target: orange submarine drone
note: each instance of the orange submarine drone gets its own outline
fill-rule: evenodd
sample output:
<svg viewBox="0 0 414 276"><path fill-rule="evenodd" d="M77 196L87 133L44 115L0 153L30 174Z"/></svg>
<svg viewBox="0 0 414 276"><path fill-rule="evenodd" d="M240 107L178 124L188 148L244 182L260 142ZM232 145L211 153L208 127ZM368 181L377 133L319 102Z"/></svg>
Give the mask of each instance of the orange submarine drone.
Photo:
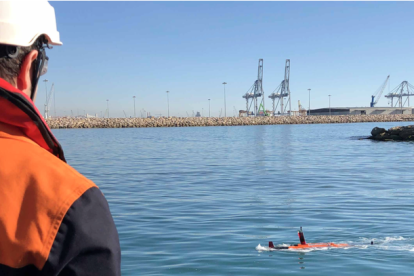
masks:
<svg viewBox="0 0 414 276"><path fill-rule="evenodd" d="M272 249L276 250L291 249L295 250L302 249L323 248L328 248L330 247L335 248L339 248L350 247L350 245L345 243L341 244L329 243L306 243L302 229L300 226L300 230L298 232L299 239L301 244L297 244L288 246L274 246L273 242L269 240L269 248ZM371 242L371 246L373 244L372 240Z"/></svg>

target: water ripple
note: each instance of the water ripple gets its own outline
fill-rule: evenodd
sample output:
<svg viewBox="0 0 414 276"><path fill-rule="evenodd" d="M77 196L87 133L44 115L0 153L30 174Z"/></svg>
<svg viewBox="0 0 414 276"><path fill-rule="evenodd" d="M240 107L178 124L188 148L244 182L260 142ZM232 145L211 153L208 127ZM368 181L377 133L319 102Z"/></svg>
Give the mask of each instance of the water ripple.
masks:
<svg viewBox="0 0 414 276"><path fill-rule="evenodd" d="M100 186L108 201L120 236L122 251L122 275L295 275L301 273L308 275L411 275L413 270L414 238L412 231L414 226L413 175L412 143L383 143L358 139L367 135L375 125L386 128L410 123L360 123L362 124L296 125L191 128L125 129L82 129L52 130L62 143L69 163ZM273 252L263 249L270 239L277 244L298 243L296 231L302 225L309 242L346 242L353 246L347 249L314 250L298 252Z"/></svg>

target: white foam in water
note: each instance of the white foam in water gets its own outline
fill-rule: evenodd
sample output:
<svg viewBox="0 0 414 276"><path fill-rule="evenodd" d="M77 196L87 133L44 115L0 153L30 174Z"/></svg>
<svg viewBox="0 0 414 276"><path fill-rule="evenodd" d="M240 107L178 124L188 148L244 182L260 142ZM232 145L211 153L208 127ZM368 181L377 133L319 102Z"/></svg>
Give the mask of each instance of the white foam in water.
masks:
<svg viewBox="0 0 414 276"><path fill-rule="evenodd" d="M401 236L399 237L386 237L384 242L389 242L396 241L407 240L403 237Z"/></svg>
<svg viewBox="0 0 414 276"><path fill-rule="evenodd" d="M256 250L260 252L265 251L270 251L270 248L268 247L262 246L259 244L256 248Z"/></svg>
<svg viewBox="0 0 414 276"><path fill-rule="evenodd" d="M367 243L373 241L374 241L374 245L376 243L381 243L397 241L408 240L413 240L411 239L407 239L401 236L397 237L386 237L382 239L374 238L360 238L365 244L365 242Z"/></svg>
<svg viewBox="0 0 414 276"><path fill-rule="evenodd" d="M322 251L330 249L327 247L320 247L322 248L317 248L301 249L293 249L293 251L298 251L306 253L314 251Z"/></svg>
<svg viewBox="0 0 414 276"><path fill-rule="evenodd" d="M373 248L383 250L407 251L414 251L414 243L408 243L414 239L410 238L405 238L401 236L400 236L395 237L375 238L370 239L368 238L361 238L361 239L363 243L367 243L371 241L375 242L374 243L373 245L364 245L364 247L354 244L359 248L364 249L368 249ZM402 244L401 241L405 241Z"/></svg>
<svg viewBox="0 0 414 276"><path fill-rule="evenodd" d="M257 247L256 245L256 250L260 252L267 251L274 251L277 249L270 248L266 246L261 246L261 245L260 243ZM282 245L277 245L280 246L290 246L287 244L280 244Z"/></svg>

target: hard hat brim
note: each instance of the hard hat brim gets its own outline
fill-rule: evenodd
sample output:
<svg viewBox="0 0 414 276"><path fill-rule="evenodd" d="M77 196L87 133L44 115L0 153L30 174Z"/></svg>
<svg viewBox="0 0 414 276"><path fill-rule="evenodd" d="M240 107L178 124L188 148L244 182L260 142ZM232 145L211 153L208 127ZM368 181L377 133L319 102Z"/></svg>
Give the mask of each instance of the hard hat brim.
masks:
<svg viewBox="0 0 414 276"><path fill-rule="evenodd" d="M0 23L0 39L0 44L4 44L9 45L25 47L30 46L37 40L39 36L44 35L47 39L49 44L58 46L63 44L60 40L60 36L59 32L55 31L46 30L38 32L33 36L32 32L25 30L19 30L22 29L18 26L1 22Z"/></svg>
<svg viewBox="0 0 414 276"><path fill-rule="evenodd" d="M17 1L5 1L0 3L0 44L4 44L9 45L25 47L32 45L41 35L45 35L50 45L62 45L59 33L57 30L56 25L55 12L53 7L46 1L32 1L25 3L24 8L22 8L21 3L17 3Z"/></svg>

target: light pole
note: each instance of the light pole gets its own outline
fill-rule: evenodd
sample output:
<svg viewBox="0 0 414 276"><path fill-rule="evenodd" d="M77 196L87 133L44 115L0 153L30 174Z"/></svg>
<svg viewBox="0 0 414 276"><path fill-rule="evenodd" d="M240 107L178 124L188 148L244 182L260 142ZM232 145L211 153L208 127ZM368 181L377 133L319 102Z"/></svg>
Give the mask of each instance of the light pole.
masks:
<svg viewBox="0 0 414 276"><path fill-rule="evenodd" d="M308 89L309 93L309 108L308 115L310 115L310 93L311 89Z"/></svg>
<svg viewBox="0 0 414 276"><path fill-rule="evenodd" d="M108 117L109 119L109 99L107 99L107 105Z"/></svg>
<svg viewBox="0 0 414 276"><path fill-rule="evenodd" d="M210 99L208 99L209 103L209 118L210 116Z"/></svg>
<svg viewBox="0 0 414 276"><path fill-rule="evenodd" d="M331 117L331 112L330 99L331 95L327 95L329 96L329 114Z"/></svg>
<svg viewBox="0 0 414 276"><path fill-rule="evenodd" d="M136 96L133 96L134 106L134 117L136 117L136 113L135 104L135 100Z"/></svg>
<svg viewBox="0 0 414 276"><path fill-rule="evenodd" d="M56 92L54 91L53 95L54 105L54 117L56 117L56 107L55 96Z"/></svg>
<svg viewBox="0 0 414 276"><path fill-rule="evenodd" d="M46 82L45 83L46 93L46 100L44 108L44 116L46 120L48 115L47 112L48 114L47 109L47 84L48 80L46 79L42 81Z"/></svg>
<svg viewBox="0 0 414 276"><path fill-rule="evenodd" d="M168 111L168 119L169 117L169 91L166 91L167 95L167 99Z"/></svg>
<svg viewBox="0 0 414 276"><path fill-rule="evenodd" d="M46 94L46 103L47 101L47 84L48 80L46 79L42 81L45 82Z"/></svg>
<svg viewBox="0 0 414 276"><path fill-rule="evenodd" d="M225 85L228 83L224 82L222 83L224 86L224 106L225 112L224 117L226 117L226 100Z"/></svg>

